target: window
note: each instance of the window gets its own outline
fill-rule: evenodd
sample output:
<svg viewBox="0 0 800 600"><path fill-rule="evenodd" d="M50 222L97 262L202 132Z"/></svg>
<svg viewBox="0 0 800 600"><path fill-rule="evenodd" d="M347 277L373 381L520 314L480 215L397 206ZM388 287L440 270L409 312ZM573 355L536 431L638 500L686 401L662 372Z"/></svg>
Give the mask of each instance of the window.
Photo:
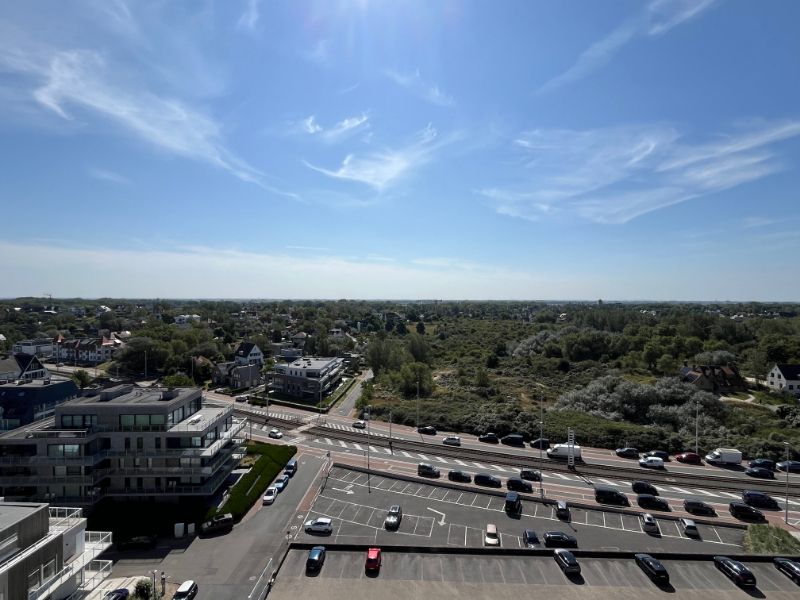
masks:
<svg viewBox="0 0 800 600"><path fill-rule="evenodd" d="M134 415L120 415L120 427L125 428L132 427L135 421L134 419Z"/></svg>
<svg viewBox="0 0 800 600"><path fill-rule="evenodd" d="M73 445L55 444L53 445L48 445L48 456L58 458L74 458L80 456L80 445Z"/></svg>
<svg viewBox="0 0 800 600"><path fill-rule="evenodd" d="M157 449L161 449L161 445L162 441L160 437L156 437L158 438L155 438L155 448Z"/></svg>
<svg viewBox="0 0 800 600"><path fill-rule="evenodd" d="M131 448L131 441L129 437L126 437L125 440L125 450L130 450Z"/></svg>
<svg viewBox="0 0 800 600"><path fill-rule="evenodd" d="M138 427L149 427L150 423L150 415L146 414L140 415L136 414L135 417L135 425Z"/></svg>
<svg viewBox="0 0 800 600"><path fill-rule="evenodd" d="M137 450L143 450L144 448L144 438L140 437L137 437Z"/></svg>

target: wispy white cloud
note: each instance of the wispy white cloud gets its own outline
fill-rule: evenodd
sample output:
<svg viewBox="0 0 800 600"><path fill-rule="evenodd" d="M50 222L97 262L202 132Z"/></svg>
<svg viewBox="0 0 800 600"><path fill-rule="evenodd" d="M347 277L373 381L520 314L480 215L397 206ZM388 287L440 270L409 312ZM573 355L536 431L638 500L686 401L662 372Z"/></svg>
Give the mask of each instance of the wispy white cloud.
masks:
<svg viewBox="0 0 800 600"><path fill-rule="evenodd" d="M316 135L321 139L327 142L335 142L351 134L354 134L369 127L369 118L367 114L363 113L360 115L346 118L332 126L327 128L322 126L316 121L316 117L312 115L300 121L300 129L305 133Z"/></svg>
<svg viewBox="0 0 800 600"><path fill-rule="evenodd" d="M477 191L501 214L533 220L560 214L575 215L598 223L624 223L650 212L761 179L781 169L783 165L774 144L800 135L800 121L760 122L749 123L712 142L692 143L684 140L674 128L661 125L630 126L580 131L564 130L535 130L522 133L512 142L522 160L520 170L527 184L511 188L488 187Z"/></svg>
<svg viewBox="0 0 800 600"><path fill-rule="evenodd" d="M418 69L413 73L403 73L393 70L384 71L388 77L397 84L407 89L419 97L433 104L444 107L455 106L455 101L453 97L441 90L439 86L433 83L423 80Z"/></svg>
<svg viewBox="0 0 800 600"><path fill-rule="evenodd" d="M331 248L325 247L312 246L296 245L289 245L285 248L292 250L314 251L317 252L329 252Z"/></svg>
<svg viewBox="0 0 800 600"><path fill-rule="evenodd" d="M246 29L252 31L255 29L259 21L260 15L260 8L261 0L246 0L245 5L245 10L241 15L237 23L237 28L242 29Z"/></svg>
<svg viewBox="0 0 800 600"><path fill-rule="evenodd" d="M308 60L318 65L323 66L328 64L330 57L330 40L322 38L316 41L311 49L310 49L302 54Z"/></svg>
<svg viewBox="0 0 800 600"><path fill-rule="evenodd" d="M434 128L430 125L415 136L414 140L404 147L397 149L385 149L362 156L351 154L347 155L338 169L327 169L304 162L308 167L332 178L357 182L369 185L379 191L384 189L414 169L426 163L437 149L453 141L454 137L442 139Z"/></svg>
<svg viewBox="0 0 800 600"><path fill-rule="evenodd" d="M549 80L538 89L537 93L546 93L582 78L607 63L626 45L635 39L653 37L664 34L673 28L698 16L715 4L716 0L652 0L641 12L627 20L605 37L594 43L581 53L574 63L563 72Z"/></svg>
<svg viewBox="0 0 800 600"><path fill-rule="evenodd" d="M316 116L312 115L301 121L302 128L306 133L313 134L317 133L322 131L322 127L314 121Z"/></svg>
<svg viewBox="0 0 800 600"><path fill-rule="evenodd" d="M740 226L745 229L750 229L764 227L775 224L779 222L777 219L767 217L757 216L753 216L742 219Z"/></svg>
<svg viewBox="0 0 800 600"><path fill-rule="evenodd" d="M106 169L96 168L90 168L88 171L89 176L95 179L121 184L128 185L131 183L128 178L115 172Z"/></svg>

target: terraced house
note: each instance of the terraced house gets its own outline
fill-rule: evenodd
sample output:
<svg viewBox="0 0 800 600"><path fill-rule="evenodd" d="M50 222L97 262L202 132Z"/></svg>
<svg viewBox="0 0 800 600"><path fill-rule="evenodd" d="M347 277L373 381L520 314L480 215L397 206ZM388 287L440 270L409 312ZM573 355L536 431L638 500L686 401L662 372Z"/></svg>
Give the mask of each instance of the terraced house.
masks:
<svg viewBox="0 0 800 600"><path fill-rule="evenodd" d="M54 417L0 435L0 496L17 501L39 501L91 508L105 497L121 497L146 501L173 501L186 496L208 496L218 490L245 454L238 436L246 423L233 417L233 407L203 407L200 388L142 389L129 385L121 385L78 398L56 407Z"/></svg>

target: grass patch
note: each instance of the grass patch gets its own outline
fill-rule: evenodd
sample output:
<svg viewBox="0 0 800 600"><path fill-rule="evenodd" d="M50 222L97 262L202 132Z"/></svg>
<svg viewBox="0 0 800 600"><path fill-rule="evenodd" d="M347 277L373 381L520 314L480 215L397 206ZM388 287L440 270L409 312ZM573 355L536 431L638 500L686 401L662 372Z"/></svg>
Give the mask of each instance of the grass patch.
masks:
<svg viewBox="0 0 800 600"><path fill-rule="evenodd" d="M800 554L800 541L795 538L786 530L769 525L763 524L753 524L748 526L744 539L744 547L747 552L755 554L786 554L795 555Z"/></svg>
<svg viewBox="0 0 800 600"><path fill-rule="evenodd" d="M798 399L788 394L783 394L760 390L755 390L751 392L755 398L757 403L760 404L777 406L786 405L797 405Z"/></svg>
<svg viewBox="0 0 800 600"><path fill-rule="evenodd" d="M231 513L237 522L241 519L255 502L261 499L266 489L292 456L296 453L297 448L293 446L273 445L250 441L247 447L248 457L256 457L255 462L248 472L231 488L228 498L221 508L212 507L206 514L205 519L209 519L217 514Z"/></svg>

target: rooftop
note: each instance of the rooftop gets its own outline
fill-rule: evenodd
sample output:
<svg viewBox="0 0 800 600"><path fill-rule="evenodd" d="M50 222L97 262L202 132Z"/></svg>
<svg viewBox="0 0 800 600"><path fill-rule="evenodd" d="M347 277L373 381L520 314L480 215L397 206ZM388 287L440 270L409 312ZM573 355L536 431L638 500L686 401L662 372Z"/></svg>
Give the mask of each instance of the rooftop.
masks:
<svg viewBox="0 0 800 600"><path fill-rule="evenodd" d="M14 503L0 502L0 531L4 530L24 518L42 509L47 504L25 503Z"/></svg>
<svg viewBox="0 0 800 600"><path fill-rule="evenodd" d="M328 366L335 361L341 360L335 357L310 357L308 358L300 358L289 364L289 366L296 368L317 369L322 369Z"/></svg>
<svg viewBox="0 0 800 600"><path fill-rule="evenodd" d="M72 406L99 405L162 405L167 401L177 402L185 400L192 396L200 393L199 388L140 388L130 385L121 385L97 391L97 393L76 399L61 408L67 408Z"/></svg>

